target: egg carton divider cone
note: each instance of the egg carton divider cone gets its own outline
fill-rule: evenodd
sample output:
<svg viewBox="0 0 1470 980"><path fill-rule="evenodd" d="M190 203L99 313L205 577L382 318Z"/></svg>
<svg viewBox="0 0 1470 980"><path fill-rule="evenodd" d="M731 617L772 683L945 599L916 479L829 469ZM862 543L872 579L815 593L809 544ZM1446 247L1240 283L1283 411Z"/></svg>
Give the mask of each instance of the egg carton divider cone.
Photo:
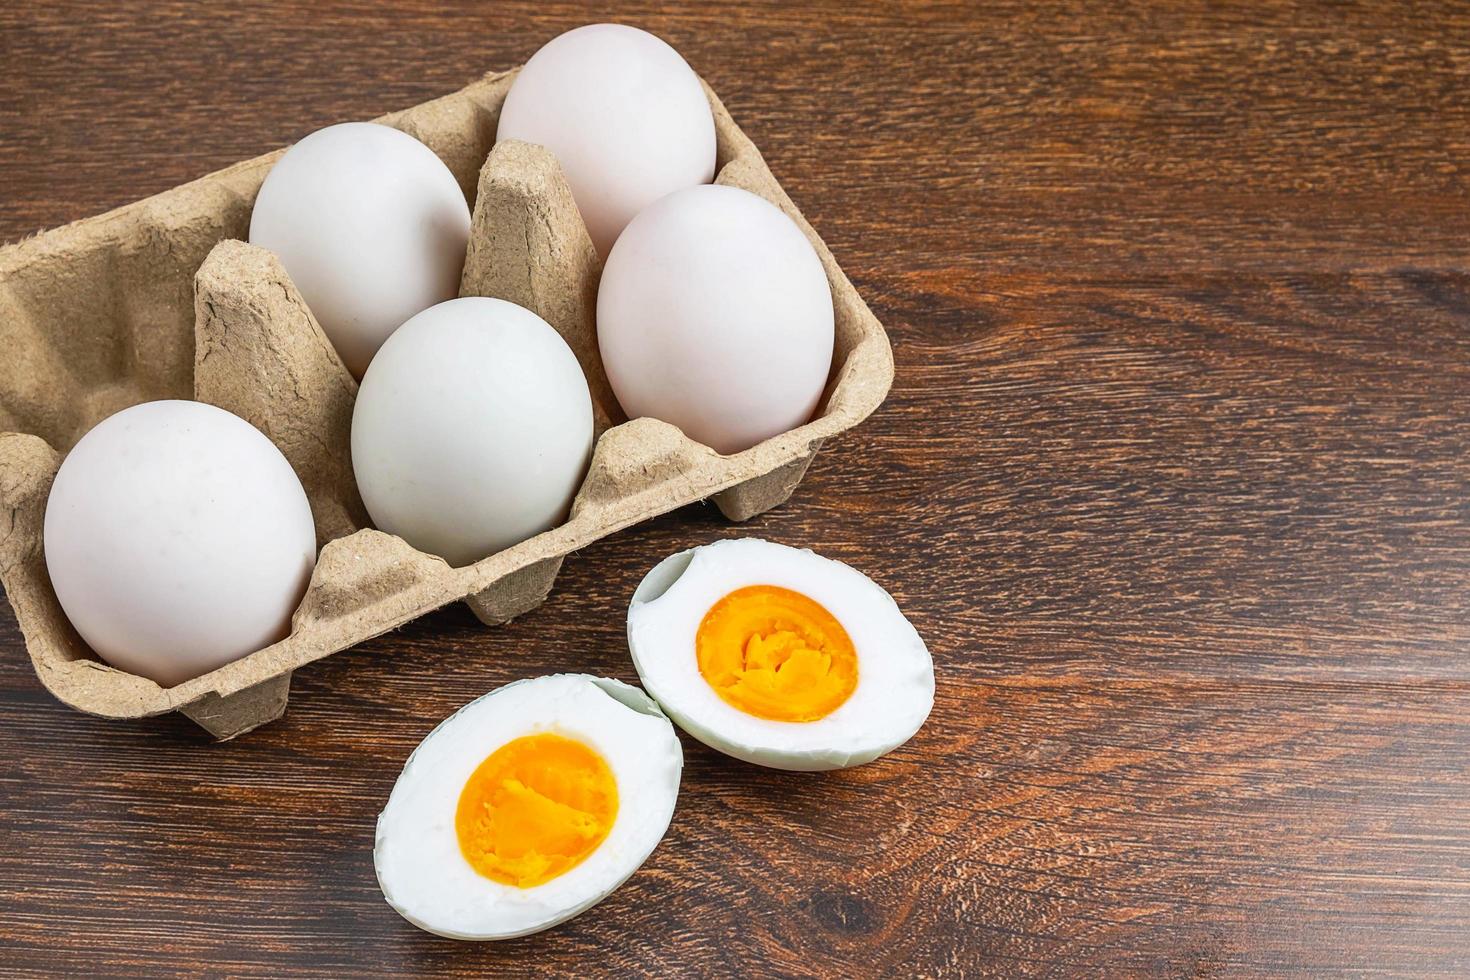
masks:
<svg viewBox="0 0 1470 980"><path fill-rule="evenodd" d="M461 599L488 625L503 622L537 607L550 592L565 555L624 527L709 497L730 520L743 521L787 500L822 441L858 423L880 404L892 383L893 361L885 332L711 90L718 140L717 182L756 192L790 213L812 242L826 269L836 309L836 355L826 394L813 421L743 452L723 457L657 419L624 420L596 353L595 304L600 262L554 158L540 146L494 140L500 107L515 72L488 75L456 93L377 120L417 136L446 162L475 208L460 294L505 298L537 312L564 336L586 372L594 402L597 439L589 471L564 524L460 569L370 527L352 475L349 446L356 387L277 258L245 243L254 196L282 150L252 159L141 201L0 249L0 575L39 679L59 700L83 712L110 718L137 718L180 710L219 739L229 739L282 715L293 670ZM152 399L193 397L226 408L255 424L282 450L301 478L312 504L321 555L286 639L170 689L99 662L66 619L47 577L41 534L48 490L65 451L99 420L127 406Z"/></svg>

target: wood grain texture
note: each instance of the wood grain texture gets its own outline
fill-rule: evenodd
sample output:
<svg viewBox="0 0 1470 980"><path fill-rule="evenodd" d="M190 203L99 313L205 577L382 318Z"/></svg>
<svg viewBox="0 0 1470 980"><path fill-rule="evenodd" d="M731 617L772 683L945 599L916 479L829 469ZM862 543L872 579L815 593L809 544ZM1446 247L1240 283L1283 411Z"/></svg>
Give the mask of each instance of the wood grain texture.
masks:
<svg viewBox="0 0 1470 980"><path fill-rule="evenodd" d="M551 600L532 616L492 631L457 606L299 672L286 718L231 744L208 745L184 718L110 724L65 710L34 679L8 609L0 629L0 971L160 975L532 974L1023 975L1464 975L1470 971L1470 102L1470 13L1463 4L970 3L464 4L279 1L252 5L15 3L0 6L0 235L9 239L131 200L344 119L368 117L455 89L480 72L519 63L547 38L580 22L613 18L657 30L711 81L893 335L899 372L891 400L866 424L824 450L790 504L737 531L701 506L635 528L569 557ZM640 873L601 906L553 933L493 946L458 945L416 932L382 904L371 869L372 824L405 757L436 721L470 698L519 676L572 668L635 680L623 643L623 611L642 572L670 551L742 532L817 549L864 569L892 591L932 646L939 683L934 717L908 746L873 766L819 777L769 773L686 743L686 776L672 831Z"/></svg>

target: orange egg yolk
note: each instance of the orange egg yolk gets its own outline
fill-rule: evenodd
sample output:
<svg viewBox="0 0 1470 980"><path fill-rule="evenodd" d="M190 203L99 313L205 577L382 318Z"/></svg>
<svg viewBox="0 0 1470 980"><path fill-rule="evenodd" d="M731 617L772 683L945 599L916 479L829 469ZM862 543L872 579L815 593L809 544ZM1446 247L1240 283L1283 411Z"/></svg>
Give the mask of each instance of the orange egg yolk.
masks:
<svg viewBox="0 0 1470 980"><path fill-rule="evenodd" d="M703 617L696 634L696 657L701 674L724 701L742 711L763 719L805 723L823 718L843 704L857 687L858 669L856 653L847 632L825 607L804 595L778 586L760 585L738 589L716 602Z"/></svg>
<svg viewBox="0 0 1470 980"><path fill-rule="evenodd" d="M498 748L477 767L465 784L456 809L456 831L463 856L478 873L494 881L523 888L534 887L556 878L586 859L606 838L617 814L618 797L615 779L603 757L582 741L551 733L522 736Z"/></svg>

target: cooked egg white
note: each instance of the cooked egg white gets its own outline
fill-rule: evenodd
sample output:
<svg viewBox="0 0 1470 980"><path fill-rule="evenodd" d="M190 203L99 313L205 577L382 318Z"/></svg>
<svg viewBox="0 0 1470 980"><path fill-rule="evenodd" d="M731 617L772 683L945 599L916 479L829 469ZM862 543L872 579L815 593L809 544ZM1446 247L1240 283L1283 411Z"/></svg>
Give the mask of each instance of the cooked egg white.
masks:
<svg viewBox="0 0 1470 980"><path fill-rule="evenodd" d="M934 668L925 644L885 590L853 568L812 553L756 539L721 541L674 555L650 571L634 594L627 618L631 655L645 688L680 727L708 746L748 762L784 769L808 771L836 769L871 761L907 741L920 728L933 706Z"/></svg>
<svg viewBox="0 0 1470 980"><path fill-rule="evenodd" d="M682 770L682 752L672 724L639 689L610 679L563 674L529 679L502 687L466 705L428 735L408 760L378 820L374 858L379 883L389 904L418 928L451 938L479 940L505 939L532 933L569 919L602 900L639 868L666 832L673 812Z"/></svg>

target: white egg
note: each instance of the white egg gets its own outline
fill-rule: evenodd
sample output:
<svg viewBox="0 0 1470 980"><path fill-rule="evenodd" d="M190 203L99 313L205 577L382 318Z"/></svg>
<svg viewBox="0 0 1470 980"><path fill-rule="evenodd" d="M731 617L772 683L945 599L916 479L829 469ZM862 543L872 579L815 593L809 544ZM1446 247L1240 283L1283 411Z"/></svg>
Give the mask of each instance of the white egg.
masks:
<svg viewBox="0 0 1470 980"><path fill-rule="evenodd" d="M360 378L379 347L398 326L420 311L457 295L472 220L466 199L451 171L425 144L398 130L374 123L344 123L314 132L291 147L270 170L254 203L249 234L250 243L275 252L350 372Z"/></svg>
<svg viewBox="0 0 1470 980"><path fill-rule="evenodd" d="M907 741L926 720L934 700L933 664L926 646L886 591L855 569L812 553L754 539L720 541L671 556L648 573L634 594L628 615L628 643L643 686L682 729L712 748L748 762L789 770L814 771L841 768L871 761Z"/></svg>
<svg viewBox="0 0 1470 980"><path fill-rule="evenodd" d="M682 768L682 750L671 723L642 691L614 680L564 673L511 683L466 705L430 733L409 758L378 821L374 857L378 880L389 905L417 927L451 938L479 940L506 939L536 932L571 918L605 898L641 866L666 832L675 806Z"/></svg>
<svg viewBox="0 0 1470 980"><path fill-rule="evenodd" d="M522 67L504 101L498 126L497 140L515 139L544 146L556 156L598 251L605 256L626 224L642 209L669 193L714 179L716 156L716 134L710 105L696 74L673 48L652 34L624 25L600 24L576 28L548 42Z"/></svg>
<svg viewBox="0 0 1470 980"><path fill-rule="evenodd" d="M736 452L807 422L818 405L832 365L835 313L824 269L810 242L787 214L758 196L732 187L711 184L674 193L639 214L620 237L605 265L597 301L597 330L601 356L615 394L628 417L651 416L678 426L691 438L725 454Z"/></svg>
<svg viewBox="0 0 1470 980"><path fill-rule="evenodd" d="M587 381L573 353L557 332L533 312L503 300L468 296L441 304L411 318L385 343L363 379L354 408L351 444L353 465L361 496L376 526L456 566L472 563L562 522L586 472L593 444L593 412Z"/></svg>
<svg viewBox="0 0 1470 980"><path fill-rule="evenodd" d="M315 533L308 498L286 458L263 434L241 418L211 405L189 401L158 401L136 405L110 416L86 433L66 456L52 484L44 519L44 552L49 577L64 612L88 645L112 666L172 686L276 642L288 635L291 617L307 586L315 561Z"/></svg>

